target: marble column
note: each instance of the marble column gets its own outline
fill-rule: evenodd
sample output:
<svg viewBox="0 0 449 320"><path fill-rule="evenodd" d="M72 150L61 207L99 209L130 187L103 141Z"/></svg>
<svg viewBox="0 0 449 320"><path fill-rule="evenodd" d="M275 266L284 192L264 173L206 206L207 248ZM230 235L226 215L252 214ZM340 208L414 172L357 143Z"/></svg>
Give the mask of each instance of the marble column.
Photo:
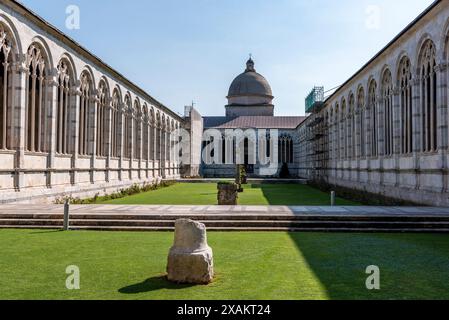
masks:
<svg viewBox="0 0 449 320"><path fill-rule="evenodd" d="M412 90L413 104L412 108L413 120L413 158L415 174L415 189L419 190L420 186L420 176L418 170L420 169L419 154L421 151L422 146L421 123L420 124L421 116L421 108L422 108L420 91L421 79L418 77L412 80Z"/></svg>
<svg viewBox="0 0 449 320"><path fill-rule="evenodd" d="M90 183L93 184L95 183L96 167L97 163L96 162L96 157L97 135L97 125L98 109L100 101L97 97L97 92L95 92L93 97L89 97L89 109L88 113L90 118L89 123L90 128L89 132L90 136L88 138L89 143L88 147L88 151L91 152L90 157L91 155L90 168Z"/></svg>
<svg viewBox="0 0 449 320"><path fill-rule="evenodd" d="M79 183L78 179L77 164L80 150L79 149L79 144L80 122L80 99L82 92L76 87L71 88L70 103L70 120L70 134L72 147L71 149L73 153L71 161L71 172L72 170L71 178L71 182L73 186Z"/></svg>
<svg viewBox="0 0 449 320"><path fill-rule="evenodd" d="M24 57L13 64L12 69L13 74L12 103L13 107L12 112L12 125L14 129L12 132L12 146L16 149L15 162L15 166L16 170L15 175L14 184L16 191L20 191L24 186L24 174L22 170L25 169L24 163L26 136L26 100L26 93L28 70L25 63Z"/></svg>
<svg viewBox="0 0 449 320"><path fill-rule="evenodd" d="M441 164L442 192L449 192L448 163L448 140L449 136L448 127L448 82L448 63L442 63L436 67L438 85L437 83L437 130L438 128L437 134L438 144L437 146Z"/></svg>

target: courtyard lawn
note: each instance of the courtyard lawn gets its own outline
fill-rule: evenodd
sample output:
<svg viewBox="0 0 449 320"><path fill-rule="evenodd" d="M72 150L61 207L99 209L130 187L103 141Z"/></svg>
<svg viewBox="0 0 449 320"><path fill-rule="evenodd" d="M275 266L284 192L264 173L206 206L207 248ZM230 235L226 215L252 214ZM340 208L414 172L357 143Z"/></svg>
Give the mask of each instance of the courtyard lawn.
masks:
<svg viewBox="0 0 449 320"><path fill-rule="evenodd" d="M209 243L214 248L216 280L207 286L174 285L164 279L167 254L173 240L173 233L70 232L31 230L0 230L2 253L0 261L0 299L215 299L412 299L449 299L449 235L383 234L270 233L209 233ZM365 269L371 265L379 266L381 273L381 291L368 291L365 286L366 278ZM81 290L66 290L66 268L73 264L80 268Z"/></svg>
<svg viewBox="0 0 449 320"><path fill-rule="evenodd" d="M330 205L330 195L306 185L288 184L266 184L256 185L244 185L244 192L239 194L239 205ZM119 199L104 201L100 203L109 204L124 204L147 205L153 204L166 205L217 205L217 184L213 183L179 183L172 186ZM357 205L357 203L342 199L337 198L336 205Z"/></svg>

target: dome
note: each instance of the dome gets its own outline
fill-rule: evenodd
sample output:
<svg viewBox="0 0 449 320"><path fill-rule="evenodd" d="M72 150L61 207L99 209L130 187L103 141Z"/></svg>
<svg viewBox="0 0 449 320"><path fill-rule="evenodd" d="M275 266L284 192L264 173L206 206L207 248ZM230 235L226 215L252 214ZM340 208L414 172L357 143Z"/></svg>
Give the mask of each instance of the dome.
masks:
<svg viewBox="0 0 449 320"><path fill-rule="evenodd" d="M244 73L240 74L232 83L229 90L228 98L236 97L249 96L256 96L265 97L273 99L272 90L267 80L263 76L256 72L253 60L250 58L247 63L247 67Z"/></svg>

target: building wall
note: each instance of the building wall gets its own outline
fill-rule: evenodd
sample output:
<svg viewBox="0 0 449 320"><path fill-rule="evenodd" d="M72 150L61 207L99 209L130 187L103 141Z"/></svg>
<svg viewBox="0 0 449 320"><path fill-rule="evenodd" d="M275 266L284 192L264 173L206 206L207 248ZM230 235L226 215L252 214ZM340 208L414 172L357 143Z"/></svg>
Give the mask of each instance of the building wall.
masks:
<svg viewBox="0 0 449 320"><path fill-rule="evenodd" d="M135 184L152 183L158 179L179 177L179 165L171 149L170 137L173 130L183 125L183 119L81 47L42 21L15 1L0 2L0 42L2 63L7 62L7 68L2 69L8 76L8 81L1 82L0 143L0 202L24 201L31 202L47 202L65 195L81 197L110 192Z"/></svg>
<svg viewBox="0 0 449 320"><path fill-rule="evenodd" d="M331 96L326 100L323 110L309 117L298 129L300 146L299 159L300 164L299 175L310 179L323 180L331 184L379 194L389 197L431 205L449 206L448 162L449 158L448 149L448 69L449 7L448 1L441 1L392 44Z"/></svg>
<svg viewBox="0 0 449 320"><path fill-rule="evenodd" d="M189 154L187 163L182 165L181 174L184 177L199 177L201 173L200 174L201 158L201 151L203 132L203 119L201 115L195 108L191 107L186 107L186 113L185 124L184 128L186 129L189 135Z"/></svg>
<svg viewBox="0 0 449 320"><path fill-rule="evenodd" d="M226 117L230 117L251 116L274 116L274 106L270 105L264 106L255 106L257 105L251 106L240 106L228 105L230 106L226 106Z"/></svg>
<svg viewBox="0 0 449 320"><path fill-rule="evenodd" d="M213 146L217 150L223 150L223 142L226 146L227 154L223 160L222 151L216 159L211 157L211 161L206 163L203 158L201 170L202 176L209 178L224 178L235 177L236 173L236 167L235 163L244 163L244 153L245 147L243 139L248 138L248 144L247 146L248 154L254 154L248 157L249 163L254 163L251 159L256 159L253 168L253 172L248 172L248 177L263 178L275 178L279 176L283 164L287 163L291 177L296 177L299 170L299 162L296 156L299 146L297 142L299 141L298 133L296 130L263 129L251 129L247 130L243 129L212 129L211 134L218 143ZM270 131L274 142L271 146L272 153L277 147L276 157L273 157L272 166L261 163L260 154L261 153L258 136L260 132L263 135ZM205 135L204 140L208 143L213 139ZM274 139L273 130L277 132L279 140ZM240 159L236 154L240 152Z"/></svg>

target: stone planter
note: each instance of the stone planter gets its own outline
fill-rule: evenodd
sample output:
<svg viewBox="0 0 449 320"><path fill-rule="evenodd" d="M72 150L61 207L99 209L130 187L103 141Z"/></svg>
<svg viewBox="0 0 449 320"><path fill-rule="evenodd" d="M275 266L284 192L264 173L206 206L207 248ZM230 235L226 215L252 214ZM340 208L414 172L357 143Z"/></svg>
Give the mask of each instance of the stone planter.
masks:
<svg viewBox="0 0 449 320"><path fill-rule="evenodd" d="M218 191L218 205L237 205L238 193L238 185L234 183L220 183L217 185Z"/></svg>

